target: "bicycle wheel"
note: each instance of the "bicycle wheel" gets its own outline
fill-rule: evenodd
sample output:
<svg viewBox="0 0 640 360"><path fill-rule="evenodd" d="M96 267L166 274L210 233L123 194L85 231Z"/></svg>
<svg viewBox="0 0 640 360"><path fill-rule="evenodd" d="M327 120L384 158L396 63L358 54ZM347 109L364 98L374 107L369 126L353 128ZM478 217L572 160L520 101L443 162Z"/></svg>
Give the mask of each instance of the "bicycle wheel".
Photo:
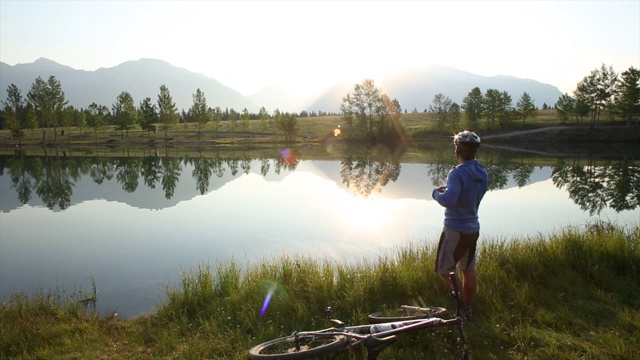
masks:
<svg viewBox="0 0 640 360"><path fill-rule="evenodd" d="M290 336L271 340L255 346L249 350L249 359L266 359L289 360L297 360L313 358L333 352L345 348L348 340L346 336L342 335L329 335L315 334L313 335L299 336L297 340L298 349L296 346L296 339L294 335Z"/></svg>
<svg viewBox="0 0 640 360"><path fill-rule="evenodd" d="M373 313L368 315L368 321L373 324L389 322L412 320L435 317L444 317L448 315L448 310L441 307L430 307L424 308L408 306L403 306L402 308Z"/></svg>

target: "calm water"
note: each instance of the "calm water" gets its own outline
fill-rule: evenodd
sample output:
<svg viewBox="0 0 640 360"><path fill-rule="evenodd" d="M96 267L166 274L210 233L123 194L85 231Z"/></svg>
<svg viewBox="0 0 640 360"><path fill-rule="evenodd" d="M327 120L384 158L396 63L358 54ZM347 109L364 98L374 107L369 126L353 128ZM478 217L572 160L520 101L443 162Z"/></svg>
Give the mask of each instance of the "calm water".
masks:
<svg viewBox="0 0 640 360"><path fill-rule="evenodd" d="M193 270L202 263L214 265L233 260L240 264L285 256L304 256L341 262L375 258L405 244L435 244L442 226L443 209L429 196L433 187L442 184L455 159L451 153L416 152L394 161L377 149L326 160L298 160L286 152L272 151L261 157L226 155L214 158L144 157L0 156L0 298L7 299L14 292L63 291L68 295L79 289L89 292L94 279L98 288L97 308L100 312L115 311L125 317L152 311L164 298L163 284L176 285L181 271ZM493 183L481 206L481 240L543 236L570 226L579 226L602 219L631 227L640 223L639 197L640 165L628 159L594 160L541 159L486 150L479 159L489 168Z"/></svg>

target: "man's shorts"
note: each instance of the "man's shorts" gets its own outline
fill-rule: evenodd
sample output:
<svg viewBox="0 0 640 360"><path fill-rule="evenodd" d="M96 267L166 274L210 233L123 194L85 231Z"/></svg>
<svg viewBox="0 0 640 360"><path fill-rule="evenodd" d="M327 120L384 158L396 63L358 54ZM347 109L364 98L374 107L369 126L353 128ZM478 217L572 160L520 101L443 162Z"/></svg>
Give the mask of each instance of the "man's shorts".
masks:
<svg viewBox="0 0 640 360"><path fill-rule="evenodd" d="M440 238L437 251L436 266L436 273L446 275L450 272L455 270L456 264L462 271L476 271L476 243L480 233L466 234L444 228Z"/></svg>

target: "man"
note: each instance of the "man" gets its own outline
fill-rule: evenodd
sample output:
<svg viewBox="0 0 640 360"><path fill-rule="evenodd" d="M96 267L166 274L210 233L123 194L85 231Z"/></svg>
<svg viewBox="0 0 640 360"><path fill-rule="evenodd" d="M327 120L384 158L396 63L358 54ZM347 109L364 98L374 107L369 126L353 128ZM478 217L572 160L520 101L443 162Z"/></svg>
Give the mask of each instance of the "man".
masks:
<svg viewBox="0 0 640 360"><path fill-rule="evenodd" d="M449 273L458 267L463 273L461 308L463 317L471 318L471 306L477 285L476 258L476 246L480 228L478 217L478 211L479 205L489 186L489 176L487 170L475 157L480 144L480 138L473 132L465 130L454 136L455 153L460 163L449 172L446 185L433 189L432 196L440 205L446 208L445 212L444 227L438 245L436 264L436 271L444 280L446 284L450 287Z"/></svg>

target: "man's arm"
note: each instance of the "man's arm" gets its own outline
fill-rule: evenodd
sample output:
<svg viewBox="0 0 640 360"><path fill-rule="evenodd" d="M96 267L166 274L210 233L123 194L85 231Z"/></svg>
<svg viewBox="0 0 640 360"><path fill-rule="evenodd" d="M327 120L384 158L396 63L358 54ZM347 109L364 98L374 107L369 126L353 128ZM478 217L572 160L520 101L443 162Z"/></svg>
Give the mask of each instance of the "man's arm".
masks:
<svg viewBox="0 0 640 360"><path fill-rule="evenodd" d="M447 187L439 187L433 190L432 197L441 205L445 207L453 207L458 201L460 195L461 189L461 182L460 178L456 172L452 171L449 175L447 181Z"/></svg>

